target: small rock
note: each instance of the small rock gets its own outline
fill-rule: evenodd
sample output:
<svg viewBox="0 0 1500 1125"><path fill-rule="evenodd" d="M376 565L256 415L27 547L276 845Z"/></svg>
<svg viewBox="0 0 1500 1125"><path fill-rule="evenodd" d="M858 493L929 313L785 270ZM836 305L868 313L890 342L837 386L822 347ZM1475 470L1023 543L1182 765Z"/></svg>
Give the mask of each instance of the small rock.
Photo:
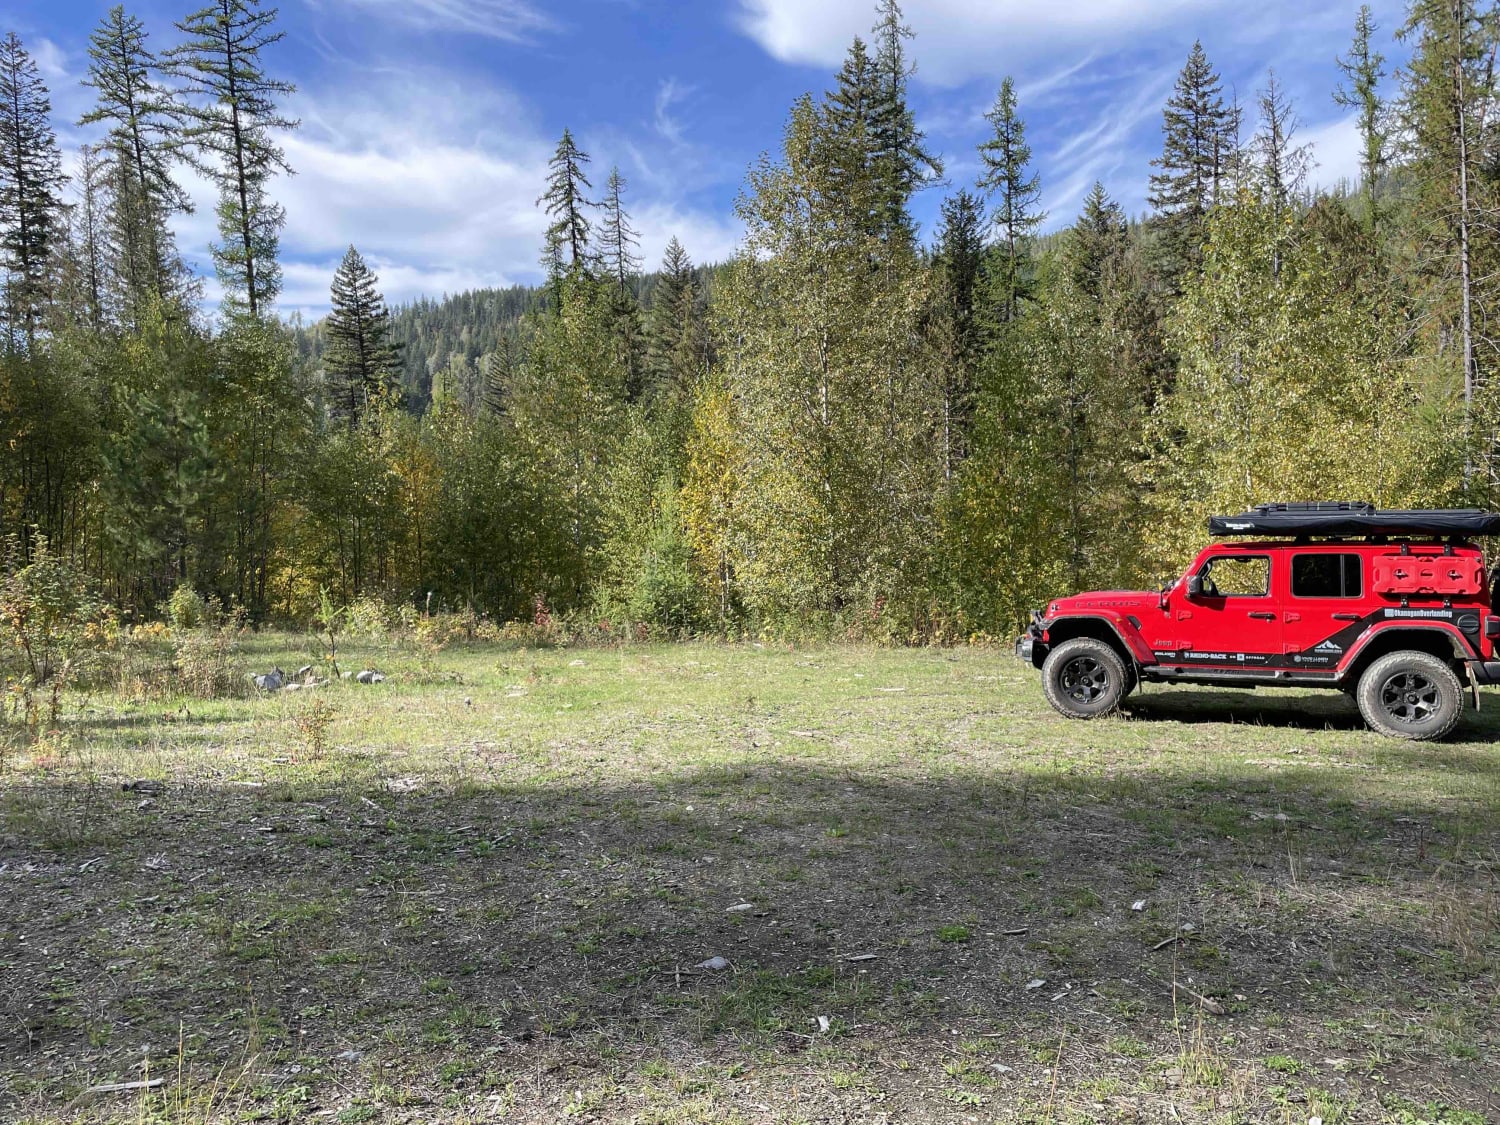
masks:
<svg viewBox="0 0 1500 1125"><path fill-rule="evenodd" d="M304 686L303 684L295 682L290 682L285 685L282 690L286 692L293 692L302 690Z"/></svg>
<svg viewBox="0 0 1500 1125"><path fill-rule="evenodd" d="M144 812L149 811L155 807L157 803L153 798L146 798L139 802L137 807L138 811Z"/></svg>
<svg viewBox="0 0 1500 1125"><path fill-rule="evenodd" d="M253 680L257 687L266 691L276 691L281 689L285 682L285 673L277 666L270 673L254 676Z"/></svg>
<svg viewBox="0 0 1500 1125"><path fill-rule="evenodd" d="M830 1030L831 1022L829 1018L825 1015L819 1015L817 1018L820 1033L826 1033Z"/></svg>
<svg viewBox="0 0 1500 1125"><path fill-rule="evenodd" d="M1008 1074L1013 1072L1013 1068L999 1063L992 1063L991 1066L998 1074Z"/></svg>
<svg viewBox="0 0 1500 1125"><path fill-rule="evenodd" d="M730 967L730 962L725 958L721 956L714 956L698 964L695 968L708 971L721 971Z"/></svg>
<svg viewBox="0 0 1500 1125"><path fill-rule="evenodd" d="M1148 900L1142 899L1134 902L1131 906L1131 910L1134 912L1140 912L1145 910Z"/></svg>
<svg viewBox="0 0 1500 1125"><path fill-rule="evenodd" d="M355 677L356 681L361 684L374 684L384 682L385 676L378 671L371 669L365 669L358 672Z"/></svg>
<svg viewBox="0 0 1500 1125"><path fill-rule="evenodd" d="M726 908L726 913L742 913L749 912L754 910L754 904L747 902L741 902Z"/></svg>
<svg viewBox="0 0 1500 1125"><path fill-rule="evenodd" d="M294 678L305 681L312 672L315 666L311 664L306 664L299 668L294 674Z"/></svg>
<svg viewBox="0 0 1500 1125"><path fill-rule="evenodd" d="M351 1049L339 1053L335 1058L342 1061L356 1061L362 1058L363 1052Z"/></svg>
<svg viewBox="0 0 1500 1125"><path fill-rule="evenodd" d="M1025 990L1035 990L1043 987L1046 983L1046 979L1036 978L1028 982L1025 986Z"/></svg>

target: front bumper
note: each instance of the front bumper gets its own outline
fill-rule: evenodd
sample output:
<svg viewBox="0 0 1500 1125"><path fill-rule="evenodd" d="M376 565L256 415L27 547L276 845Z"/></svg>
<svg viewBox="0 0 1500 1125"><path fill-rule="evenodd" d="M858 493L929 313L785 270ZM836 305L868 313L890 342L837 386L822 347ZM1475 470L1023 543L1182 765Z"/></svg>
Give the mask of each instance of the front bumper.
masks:
<svg viewBox="0 0 1500 1125"><path fill-rule="evenodd" d="M1048 648L1043 620L1040 614L1033 612L1032 623L1024 634L1015 641L1015 656L1023 660L1039 668L1046 656Z"/></svg>

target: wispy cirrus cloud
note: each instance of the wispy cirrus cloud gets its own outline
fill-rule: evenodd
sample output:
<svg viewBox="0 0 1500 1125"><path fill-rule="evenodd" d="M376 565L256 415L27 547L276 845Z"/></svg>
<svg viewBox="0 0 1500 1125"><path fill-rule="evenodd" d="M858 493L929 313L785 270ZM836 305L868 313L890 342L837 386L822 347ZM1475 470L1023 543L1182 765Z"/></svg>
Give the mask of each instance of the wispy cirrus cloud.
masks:
<svg viewBox="0 0 1500 1125"><path fill-rule="evenodd" d="M556 30L558 23L528 0L311 0L313 6L328 9L363 9L376 14L384 21L399 23L424 31L456 32L512 42L527 42L540 33Z"/></svg>

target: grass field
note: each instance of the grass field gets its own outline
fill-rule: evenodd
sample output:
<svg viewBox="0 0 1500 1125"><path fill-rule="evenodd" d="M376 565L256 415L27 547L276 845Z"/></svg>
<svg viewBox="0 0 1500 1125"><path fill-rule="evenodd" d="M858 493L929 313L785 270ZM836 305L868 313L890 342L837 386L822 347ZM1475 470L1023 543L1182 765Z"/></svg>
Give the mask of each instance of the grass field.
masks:
<svg viewBox="0 0 1500 1125"><path fill-rule="evenodd" d="M66 736L10 745L0 769L0 1121L103 1121L1165 1122L1500 1122L1500 695L1441 745L1405 745L1368 734L1341 695L1148 688L1123 719L1066 723L1045 707L1035 673L998 650L788 649L709 645L580 650L449 649L435 659L356 649L344 666L378 665L391 679L216 703L87 698ZM300 638L262 635L248 644L256 668L304 662ZM159 1080L152 1089L89 1094L92 1085ZM162 792L121 791L133 779L165 781Z"/></svg>

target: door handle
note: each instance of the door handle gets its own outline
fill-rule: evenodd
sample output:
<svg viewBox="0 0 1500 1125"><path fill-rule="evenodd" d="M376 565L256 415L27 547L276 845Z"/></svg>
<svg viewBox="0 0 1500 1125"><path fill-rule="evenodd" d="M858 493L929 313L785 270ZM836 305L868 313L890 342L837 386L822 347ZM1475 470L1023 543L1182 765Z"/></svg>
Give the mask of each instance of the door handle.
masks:
<svg viewBox="0 0 1500 1125"><path fill-rule="evenodd" d="M1360 615L1356 613L1341 612L1332 614L1333 620L1350 621L1356 621L1360 619Z"/></svg>
<svg viewBox="0 0 1500 1125"><path fill-rule="evenodd" d="M1271 612L1252 612L1247 615L1251 618L1272 621L1276 620L1276 615Z"/></svg>

